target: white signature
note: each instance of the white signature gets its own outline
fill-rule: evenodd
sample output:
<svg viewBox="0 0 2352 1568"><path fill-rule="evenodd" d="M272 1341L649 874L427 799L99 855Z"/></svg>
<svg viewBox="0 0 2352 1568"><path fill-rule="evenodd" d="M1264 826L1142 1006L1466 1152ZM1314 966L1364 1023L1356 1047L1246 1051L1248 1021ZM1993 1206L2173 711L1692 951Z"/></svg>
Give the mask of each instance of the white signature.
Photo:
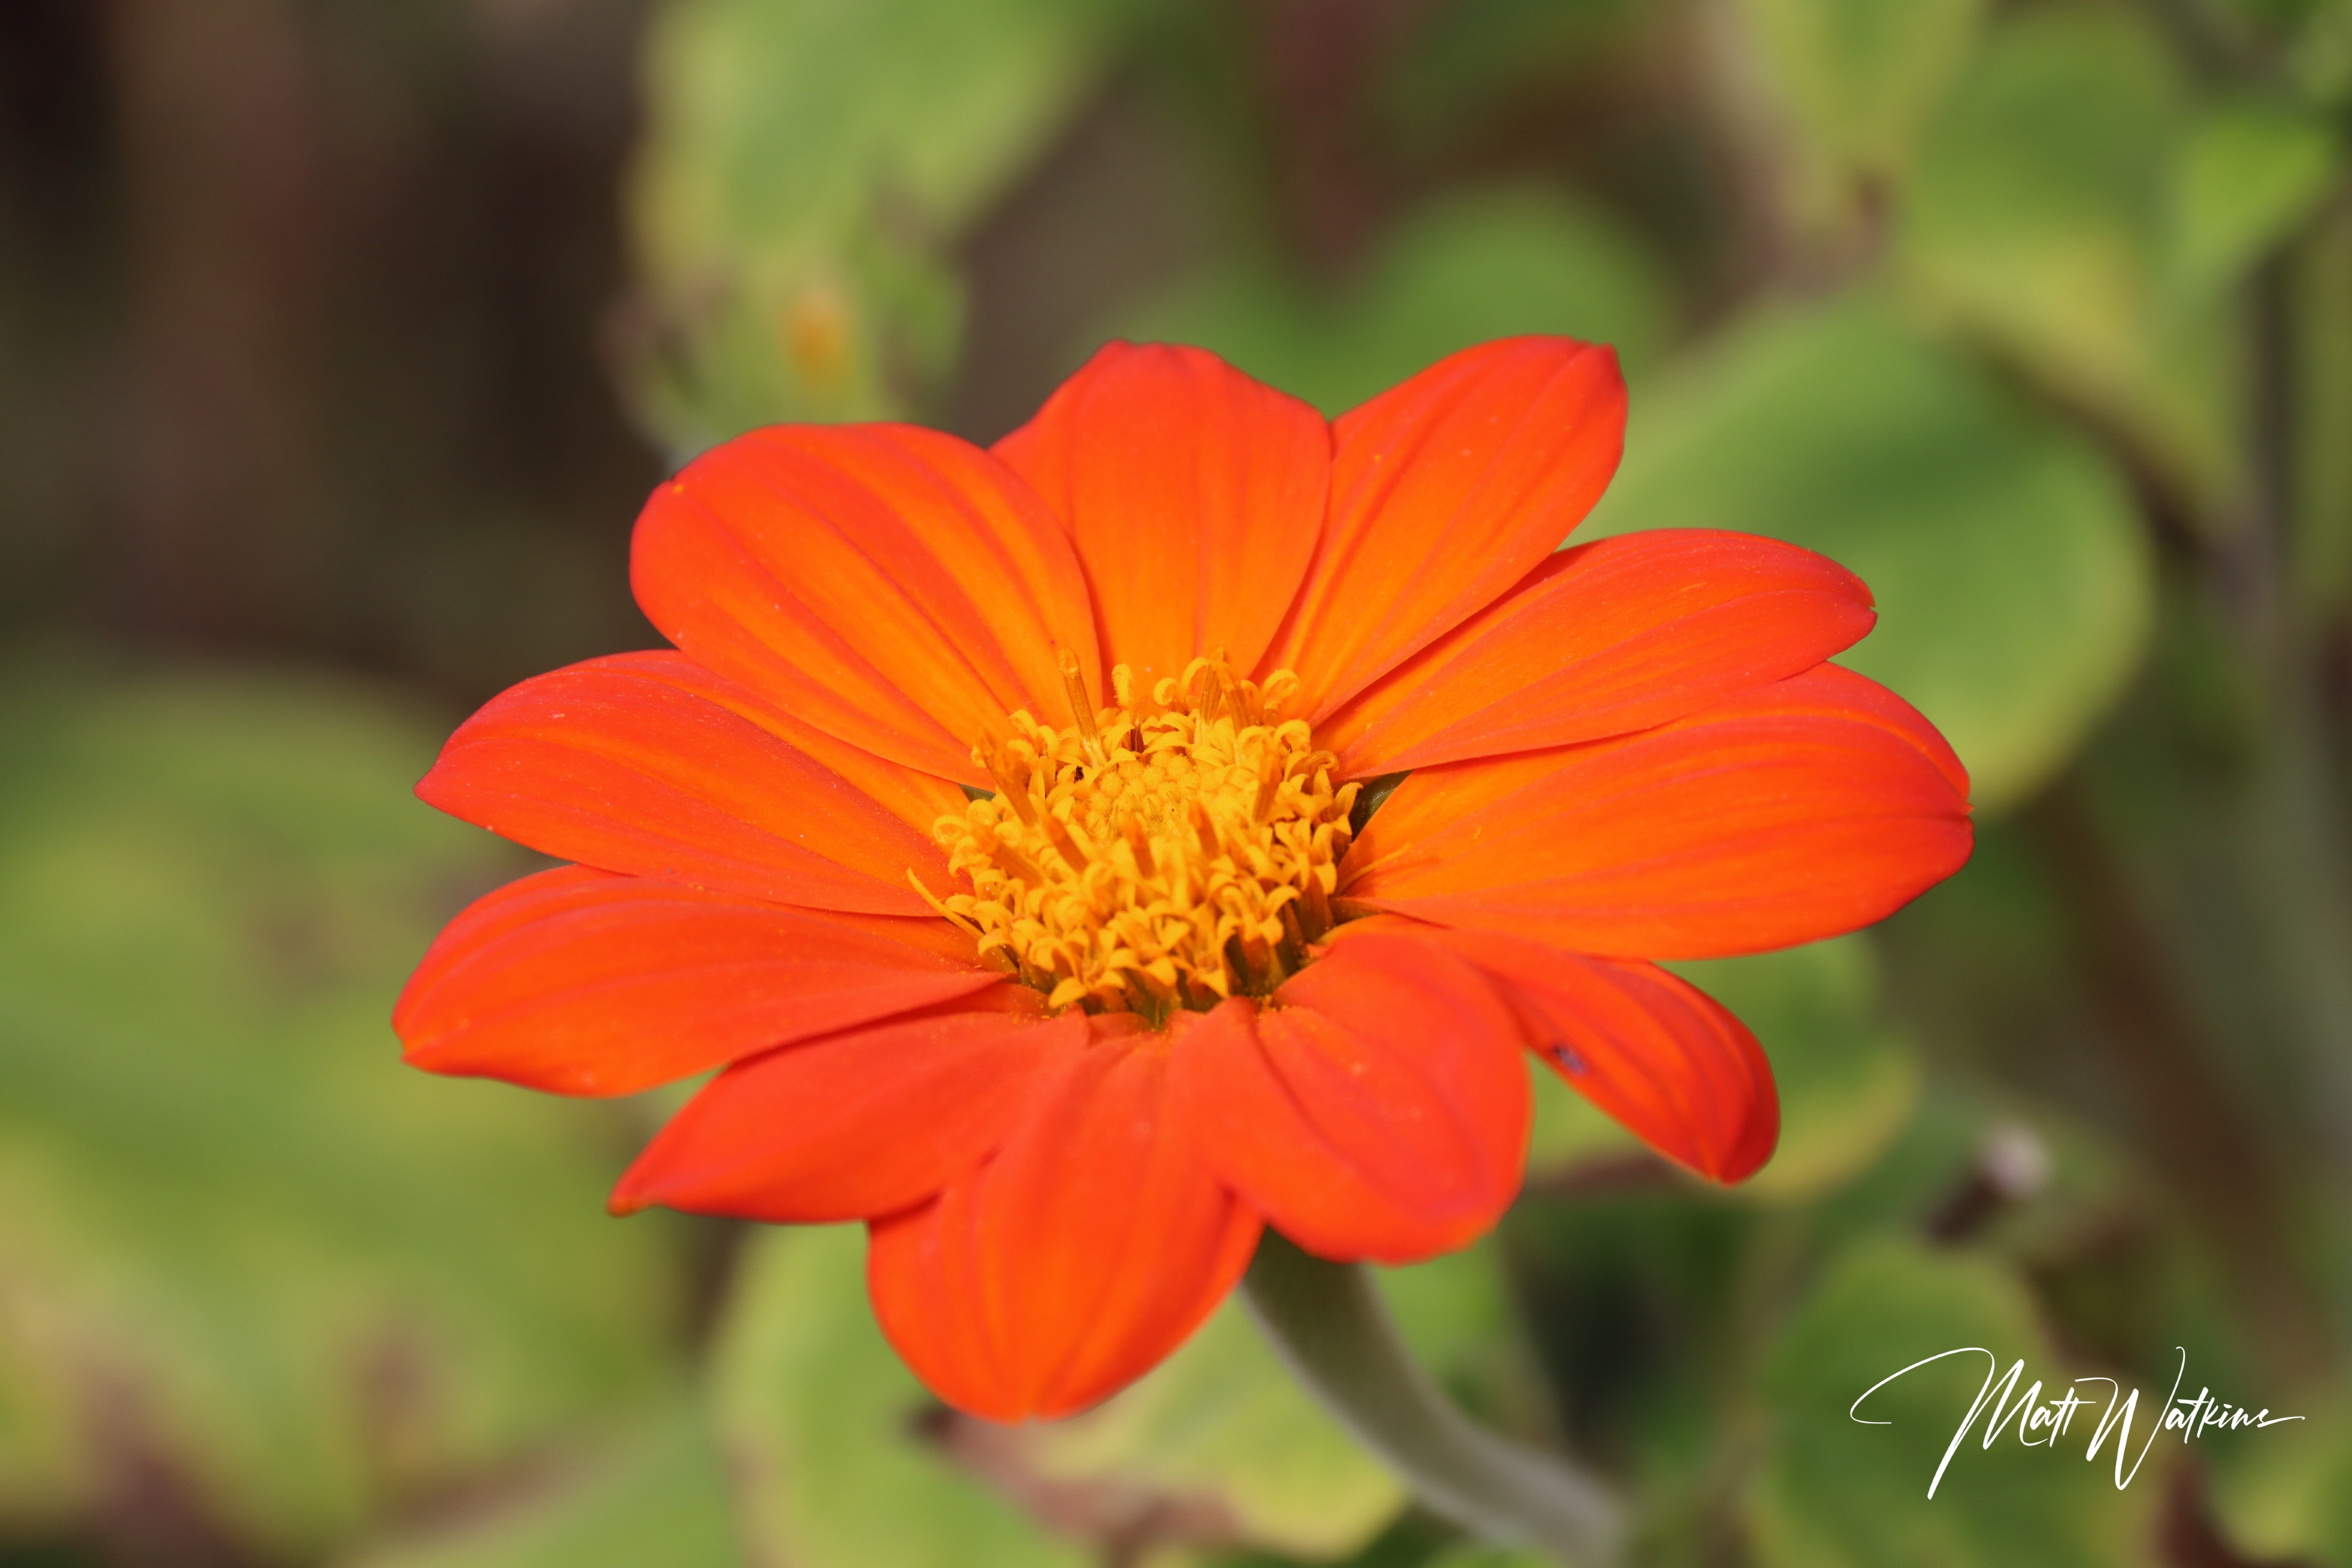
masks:
<svg viewBox="0 0 2352 1568"><path fill-rule="evenodd" d="M1950 1463L1980 1415L1988 1415L1980 1447L1989 1452L2004 1431L2012 1427L2021 1445L2055 1449L2079 1413L2097 1404L2100 1414L2085 1421L2090 1429L2086 1461L2095 1463L2110 1435L2115 1437L2114 1475L2118 1491L2129 1486L2158 1434L2178 1429L2184 1444L2211 1430L2255 1429L2305 1418L2298 1415L2273 1415L2267 1407L2255 1411L2217 1400L2207 1387L2189 1398L2179 1394L2186 1369L2186 1349L2179 1346L2180 1359L2171 1393L2126 1468L2131 1430L2141 1395L2137 1387L2126 1394L2115 1379L2090 1375L2074 1379L2060 1395L2043 1399L2044 1382L2035 1379L2020 1398L2015 1392L2025 1367L2021 1357L2000 1376L1998 1356L1983 1347L1961 1347L1926 1357L1880 1381L1853 1402L1849 1417L1863 1425L1891 1425L1862 1416L1859 1409L1872 1394L1909 1373L1948 1357L1982 1353L1989 1363L1985 1383L1957 1429L1927 1489L1932 1500ZM2076 1390L2086 1384L2105 1385L2105 1400L2083 1398Z"/></svg>

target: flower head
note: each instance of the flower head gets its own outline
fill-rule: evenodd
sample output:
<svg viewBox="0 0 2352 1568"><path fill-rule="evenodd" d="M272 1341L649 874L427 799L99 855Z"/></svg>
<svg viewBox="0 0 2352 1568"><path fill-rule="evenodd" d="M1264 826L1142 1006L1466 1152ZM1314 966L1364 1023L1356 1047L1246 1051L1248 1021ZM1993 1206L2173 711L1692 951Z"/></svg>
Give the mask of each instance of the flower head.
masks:
<svg viewBox="0 0 2352 1568"><path fill-rule="evenodd" d="M1127 665L1112 671L1118 704L1097 712L1084 692L1075 657L1065 655L1074 719L1058 731L1016 713L1010 739L980 748L996 792L939 825L950 868L974 889L938 902L941 913L973 934L980 954L1047 994L1048 1006L1135 1012L1160 1026L1178 1010L1208 1008L1236 995L1270 994L1333 928L1330 895L1353 834L1349 816L1360 785L1333 782L1333 755L1315 749L1309 724L1279 712L1298 682L1282 670L1264 687L1235 675L1222 658L1194 659L1181 677L1162 679L1141 707Z"/></svg>
<svg viewBox="0 0 2352 1568"><path fill-rule="evenodd" d="M1269 1223L1323 1257L1407 1261L1463 1245L1490 1226L1517 1190L1529 1117L1528 1052L1668 1157L1717 1182L1742 1179L1770 1153L1779 1122L1769 1065L1738 1020L1653 961L1763 951L1866 925L1958 868L1970 849L1966 775L1933 728L1887 690L1826 661L1873 625L1867 591L1832 562L1771 541L1691 530L1624 536L1554 553L1614 471L1625 403L1612 354L1570 340L1525 337L1461 353L1334 423L1194 349L1112 344L992 450L909 426L773 427L717 447L656 491L634 540L637 599L677 650L591 660L508 690L456 732L419 794L442 808L570 862L481 899L427 952L394 1016L417 1065L572 1094L617 1094L722 1068L654 1139L613 1199L780 1222L867 1221L875 1308L908 1363L950 1403L1000 1419L1078 1409L1149 1369L1217 1305ZM1368 816L1367 784L1404 777Z"/></svg>

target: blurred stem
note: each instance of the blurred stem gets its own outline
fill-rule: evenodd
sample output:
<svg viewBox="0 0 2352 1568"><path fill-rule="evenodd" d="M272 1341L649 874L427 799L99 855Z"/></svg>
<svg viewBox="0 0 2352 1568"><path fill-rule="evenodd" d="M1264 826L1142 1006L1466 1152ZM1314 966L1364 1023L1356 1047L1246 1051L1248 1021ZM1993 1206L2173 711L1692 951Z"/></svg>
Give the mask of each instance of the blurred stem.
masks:
<svg viewBox="0 0 2352 1568"><path fill-rule="evenodd" d="M2352 1173L2352 892L2345 883L2346 848L2337 814L2343 795L2316 698L2295 670L2287 688L2273 694L2276 707L2253 787L2242 870L2284 995L2280 996L2301 1062L2302 1077L2315 1099L2309 1113L2339 1172Z"/></svg>
<svg viewBox="0 0 2352 1568"><path fill-rule="evenodd" d="M1350 1432L1404 1477L1430 1510L1497 1544L1535 1546L1574 1568L1595 1568L1618 1561L1623 1529L1622 1510L1612 1489L1563 1458L1509 1442L1472 1424L1439 1388L1405 1347L1365 1266L1324 1262L1268 1228L1243 1286L1255 1319L1297 1376Z"/></svg>
<svg viewBox="0 0 2352 1568"><path fill-rule="evenodd" d="M2095 1032L2127 1094L2140 1147L2164 1152L2159 1172L2180 1207L2227 1266L2227 1279L2261 1332L2258 1342L2275 1378L2285 1384L2326 1363L2326 1335L2293 1260L2277 1156L2248 1118L2231 1085L2214 1071L2201 1018L2181 979L2185 970L2113 847L2095 805L2076 776L2069 774L2027 808L2024 818L2084 942L2082 965L2105 1026Z"/></svg>
<svg viewBox="0 0 2352 1568"><path fill-rule="evenodd" d="M2254 471L2254 512L2233 562L2227 562L2247 656L2260 671L2266 700L2265 732L2249 801L2251 815L2242 868L2273 960L2288 1025L2316 1103L2318 1127L2340 1169L2352 1170L2352 869L2340 816L2343 783L2314 673L2310 637L2298 623L2289 574L2295 558L2298 450L2296 292L2291 250L2273 256L2249 281L2248 317L2253 392L2249 445Z"/></svg>

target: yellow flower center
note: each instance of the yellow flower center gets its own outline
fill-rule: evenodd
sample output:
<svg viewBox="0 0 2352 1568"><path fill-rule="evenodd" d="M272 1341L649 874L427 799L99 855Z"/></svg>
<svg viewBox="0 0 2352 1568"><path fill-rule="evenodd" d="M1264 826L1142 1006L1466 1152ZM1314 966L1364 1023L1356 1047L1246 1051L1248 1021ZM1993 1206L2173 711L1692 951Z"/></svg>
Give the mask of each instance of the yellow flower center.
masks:
<svg viewBox="0 0 2352 1568"><path fill-rule="evenodd" d="M1139 1013L1156 1026L1179 1008L1206 1009L1233 995L1268 994L1296 970L1333 923L1330 903L1359 785L1332 782L1333 755L1316 749L1307 723L1278 717L1297 679L1280 670L1261 686L1237 677L1222 658L1199 658L1153 689L1149 710L1137 706L1128 667L1113 671L1116 705L1096 710L1087 700L1075 658L1061 658L1076 724L1057 731L1022 710L1010 715L1010 734L991 737L973 752L998 792L940 820L934 831L973 891L928 900L977 939L982 954L1047 994L1051 1006Z"/></svg>

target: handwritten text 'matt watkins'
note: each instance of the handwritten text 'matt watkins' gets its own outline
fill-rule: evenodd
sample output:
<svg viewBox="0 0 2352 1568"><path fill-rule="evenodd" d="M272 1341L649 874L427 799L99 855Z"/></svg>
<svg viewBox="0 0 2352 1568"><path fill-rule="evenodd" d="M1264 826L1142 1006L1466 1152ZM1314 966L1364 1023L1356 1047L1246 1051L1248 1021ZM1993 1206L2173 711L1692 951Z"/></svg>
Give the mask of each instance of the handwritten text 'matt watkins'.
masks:
<svg viewBox="0 0 2352 1568"><path fill-rule="evenodd" d="M2119 1491L2129 1485L2159 1432L2179 1431L2184 1444L2210 1431L2264 1427L2305 1418L2236 1406L2216 1399L2208 1388L2185 1398L2179 1392L2186 1373L2186 1350L2182 1347L2172 1391L2135 1452L2129 1447L2141 1391L2125 1392L2114 1378L2088 1376L2074 1379L2061 1395L2043 1399L2044 1382L2036 1379L2020 1396L2016 1390L2025 1370L2021 1357L2000 1374L1997 1355L1983 1347L1962 1347L1928 1356L1885 1377L1857 1398L1848 1412L1853 1420L1864 1425L1891 1425L1859 1414L1870 1396L1909 1373L1948 1357L1981 1353L1989 1364L1984 1384L1959 1423L1928 1485L1927 1496L1933 1499L1950 1463L1980 1415L1984 1417L1979 1446L1988 1452L2007 1430L2023 1446L2054 1449L2068 1436L2080 1415L2089 1437L2085 1459L2095 1463L2112 1436L2115 1483ZM2099 1385L2105 1393L2086 1399L2076 1391L2085 1385Z"/></svg>

